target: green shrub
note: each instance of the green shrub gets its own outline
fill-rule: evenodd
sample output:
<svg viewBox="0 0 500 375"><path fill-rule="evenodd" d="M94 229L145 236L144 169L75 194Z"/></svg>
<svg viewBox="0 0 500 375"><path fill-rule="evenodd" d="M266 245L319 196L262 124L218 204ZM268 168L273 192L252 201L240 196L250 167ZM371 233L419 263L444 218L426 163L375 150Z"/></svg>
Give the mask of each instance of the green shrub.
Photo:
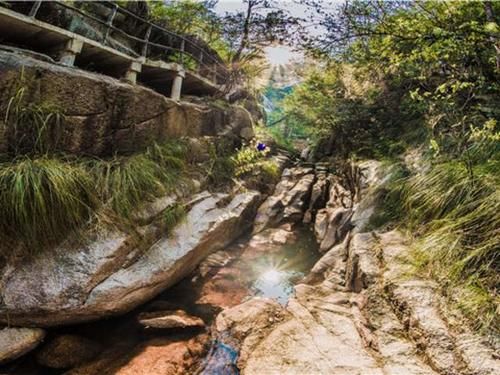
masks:
<svg viewBox="0 0 500 375"><path fill-rule="evenodd" d="M231 183L234 176L234 171L235 167L231 157L225 156L216 156L211 157L207 171L207 181L210 186L216 187L227 184Z"/></svg>
<svg viewBox="0 0 500 375"><path fill-rule="evenodd" d="M88 172L76 164L45 157L33 159L26 157L13 162L0 164L0 206L2 210L0 221L0 228L7 237L20 239L32 250L36 250L46 245L59 240L70 231L76 228L90 218L92 211L97 205L93 182Z"/></svg>

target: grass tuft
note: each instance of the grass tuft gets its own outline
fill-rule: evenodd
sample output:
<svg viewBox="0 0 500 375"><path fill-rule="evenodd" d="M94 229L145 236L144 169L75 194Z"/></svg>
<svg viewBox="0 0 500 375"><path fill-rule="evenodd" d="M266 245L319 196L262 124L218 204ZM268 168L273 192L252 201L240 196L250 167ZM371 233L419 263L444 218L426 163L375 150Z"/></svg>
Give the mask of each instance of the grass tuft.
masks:
<svg viewBox="0 0 500 375"><path fill-rule="evenodd" d="M177 224L181 222L185 218L187 214L185 206L181 204L174 204L166 209L164 212L163 217L167 232L171 232Z"/></svg>
<svg viewBox="0 0 500 375"><path fill-rule="evenodd" d="M61 139L64 116L60 109L55 105L45 102L39 103L31 102L26 99L26 88L24 84L25 79L21 76L19 87L9 101L7 107L5 114L4 121L8 130L12 135L12 142L11 149L15 155L24 154L45 154L56 149Z"/></svg>
<svg viewBox="0 0 500 375"><path fill-rule="evenodd" d="M97 206L97 200L94 192L92 180L89 173L79 165L45 157L34 159L26 157L13 162L0 164L0 207L2 207L2 215L0 219L0 228L7 237L20 239L29 248L38 248L61 239L67 232L75 229L89 218L93 209Z"/></svg>
<svg viewBox="0 0 500 375"><path fill-rule="evenodd" d="M449 162L436 165L426 173L409 177L401 189L400 201L408 223L420 235L414 246L412 257L413 263L421 271L437 279L450 290L461 290L455 293L457 306L477 322L478 327L488 330L499 325L497 310L500 302L495 298L500 280L500 202L500 193L495 177L489 174L491 169L480 166L471 171L459 162Z"/></svg>
<svg viewBox="0 0 500 375"><path fill-rule="evenodd" d="M95 179L99 195L103 201L110 205L114 212L123 217L130 218L133 210L141 203L184 186L182 173L186 166L182 158L185 154L181 145L165 144L154 144L145 153L134 155L130 157L118 157L105 161L94 161L90 163L90 170Z"/></svg>

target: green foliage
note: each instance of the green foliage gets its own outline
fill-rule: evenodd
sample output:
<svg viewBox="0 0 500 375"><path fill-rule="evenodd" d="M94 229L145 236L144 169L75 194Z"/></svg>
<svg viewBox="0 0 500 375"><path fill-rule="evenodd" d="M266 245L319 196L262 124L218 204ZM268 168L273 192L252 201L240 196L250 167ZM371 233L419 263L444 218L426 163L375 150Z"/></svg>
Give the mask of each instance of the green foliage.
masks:
<svg viewBox="0 0 500 375"><path fill-rule="evenodd" d="M257 176L260 179L268 183L275 180L279 175L277 164L268 158L269 148L263 151L258 151L256 147L256 142L252 141L251 143L242 147L238 150L235 150L222 144L218 148L212 147L211 156L207 170L208 174L208 182L210 186L215 187L229 184L233 182L235 178L239 178L247 180Z"/></svg>
<svg viewBox="0 0 500 375"><path fill-rule="evenodd" d="M26 157L10 163L0 164L0 205L2 212L0 223L0 230L6 238L21 240L29 250L33 251L48 244L59 240L66 234L88 220L92 212L98 205L94 188L94 183L89 173L82 167L74 163L61 161L53 158L43 157L34 159Z"/></svg>
<svg viewBox="0 0 500 375"><path fill-rule="evenodd" d="M266 158L270 151L269 147L262 151L258 151L256 142L255 141L243 147L231 158L235 169L235 177L245 177L253 174L256 175L262 174L263 180L275 180L279 175L279 170L277 166L273 161Z"/></svg>
<svg viewBox="0 0 500 375"><path fill-rule="evenodd" d="M167 2L163 1L154 0L148 2L151 20L179 34L185 34L194 35L201 39L223 57L228 56L229 52L228 48L222 37L222 25L220 20L213 11L213 5L210 1L176 0Z"/></svg>
<svg viewBox="0 0 500 375"><path fill-rule="evenodd" d="M269 154L269 150L268 148L263 151L259 151L256 146L256 142L253 142L247 146L243 147L232 157L232 161L235 167L235 175L238 177L250 173L256 169L264 160L265 155Z"/></svg>
<svg viewBox="0 0 500 375"><path fill-rule="evenodd" d="M311 127L322 141L320 148L344 158L354 155L392 158L404 152L410 145L423 144L428 147L429 169L413 176L400 174L381 188L382 210L372 219L371 226L378 227L392 223L407 226L417 235L413 259L419 270L437 278L446 291L457 294L457 304L484 329L498 328L498 279L500 260L500 198L499 193L500 139L498 99L500 95L500 56L498 52L500 3L464 1L444 2L431 0L392 4L367 1L353 1L340 8L341 17L328 19L332 37L349 37L348 42L335 44L344 50L327 58L323 67L315 68L285 101L285 113Z"/></svg>
<svg viewBox="0 0 500 375"><path fill-rule="evenodd" d="M133 209L146 199L150 199L160 194L165 191L165 187L164 182L172 183L175 179L175 175L166 174L155 162L143 155L138 155L128 158L117 158L107 161L99 161L92 164L91 172L95 179L101 199L109 204L116 213L124 217L130 217Z"/></svg>
<svg viewBox="0 0 500 375"><path fill-rule="evenodd" d="M143 202L175 190L190 189L185 173L187 167L185 162L186 150L184 142L177 141L151 145L145 152L130 156L115 157L109 160L87 159L73 160L52 156L23 157L17 160L0 163L0 203L3 213L0 223L0 232L5 239L10 241L18 238L33 251L58 242L70 232L93 218L97 211L103 209L117 219L130 220L133 212ZM170 215L178 218L180 211L177 207ZM2 253L6 249L2 245Z"/></svg>
<svg viewBox="0 0 500 375"><path fill-rule="evenodd" d="M231 158L235 169L235 176L244 179L247 187L262 191L266 191L270 183L275 183L278 181L280 174L279 168L275 162L267 157L270 151L269 147L262 151L257 150L257 144L255 141L243 147Z"/></svg>
<svg viewBox="0 0 500 375"><path fill-rule="evenodd" d="M234 176L234 164L231 158L235 151L233 145L228 142L222 141L214 145L210 145L209 150L210 158L206 167L207 169L207 181L210 187L219 187L224 185L231 184Z"/></svg>
<svg viewBox="0 0 500 375"><path fill-rule="evenodd" d="M383 229L384 226L393 225L404 217L404 208L402 204L403 186L404 186L409 175L409 172L403 163L396 163L389 166L387 172L389 176L387 180L379 187L375 193L377 198L377 209L370 218L367 230Z"/></svg>
<svg viewBox="0 0 500 375"><path fill-rule="evenodd" d="M418 107L407 104L403 89L386 81L364 68L357 68L349 64L332 62L325 68L317 68L310 70L304 82L296 87L291 95L284 99L284 110L290 124L297 123L312 130L311 139L322 140L318 144L322 150L347 159L352 155L371 157L393 156L398 154L406 147L421 139L424 132L421 126L422 113Z"/></svg>
<svg viewBox="0 0 500 375"><path fill-rule="evenodd" d="M296 153L295 147L291 139L286 137L283 131L278 127L255 126L256 138L264 141L268 143L272 146L273 145L280 149L285 150L292 154Z"/></svg>

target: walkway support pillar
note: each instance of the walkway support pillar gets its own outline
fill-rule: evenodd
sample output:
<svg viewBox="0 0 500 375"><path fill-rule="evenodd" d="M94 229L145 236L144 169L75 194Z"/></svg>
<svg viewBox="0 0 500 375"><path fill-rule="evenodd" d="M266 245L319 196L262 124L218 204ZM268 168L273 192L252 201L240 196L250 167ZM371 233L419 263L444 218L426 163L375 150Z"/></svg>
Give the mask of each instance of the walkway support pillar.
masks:
<svg viewBox="0 0 500 375"><path fill-rule="evenodd" d="M176 75L173 81L172 85L170 98L174 100L180 100L182 88L183 79L185 78L185 72L184 70L180 70L176 72Z"/></svg>
<svg viewBox="0 0 500 375"><path fill-rule="evenodd" d="M142 68L142 66L141 62L137 61L133 61L130 65L128 69L125 74L125 80L132 84L136 84L137 80L137 74L141 72Z"/></svg>
<svg viewBox="0 0 500 375"><path fill-rule="evenodd" d="M81 51L83 47L83 41L78 39L71 39L66 42L63 50L60 55L59 62L66 66L74 66L75 61L76 57Z"/></svg>

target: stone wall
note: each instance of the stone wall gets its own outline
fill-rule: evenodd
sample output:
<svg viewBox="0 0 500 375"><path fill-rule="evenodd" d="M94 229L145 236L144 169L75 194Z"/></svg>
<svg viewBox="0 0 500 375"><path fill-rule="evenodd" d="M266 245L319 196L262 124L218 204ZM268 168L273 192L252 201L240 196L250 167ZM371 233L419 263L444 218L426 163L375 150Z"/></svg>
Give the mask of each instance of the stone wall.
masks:
<svg viewBox="0 0 500 375"><path fill-rule="evenodd" d="M252 128L252 120L250 114L245 109L235 106L222 107L207 103L201 105L187 102L176 102L142 86L125 83L110 77L42 61L26 55L0 49L0 153L13 153L12 145L19 141L12 128L4 123L5 114L10 100L22 85L26 88L24 99L28 102L54 105L64 114L63 129L59 135L58 150L70 153L100 156L108 156L117 153L131 153L143 149L153 142L185 136L194 137L209 135L247 135L249 131L241 132L246 128ZM23 143L23 148L28 151L33 145Z"/></svg>

